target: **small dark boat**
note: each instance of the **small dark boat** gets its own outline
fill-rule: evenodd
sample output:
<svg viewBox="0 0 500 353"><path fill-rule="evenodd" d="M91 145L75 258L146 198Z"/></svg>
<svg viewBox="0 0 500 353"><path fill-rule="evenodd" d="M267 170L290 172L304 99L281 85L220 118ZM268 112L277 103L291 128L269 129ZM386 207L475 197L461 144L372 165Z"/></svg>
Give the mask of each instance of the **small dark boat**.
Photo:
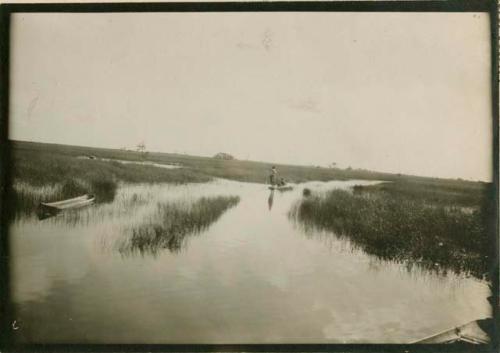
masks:
<svg viewBox="0 0 500 353"><path fill-rule="evenodd" d="M49 203L45 202L40 203L39 212L39 217L42 219L50 217L55 215L62 211L66 210L79 208L87 206L95 202L95 196L90 194L86 194L81 196L65 200L54 202Z"/></svg>

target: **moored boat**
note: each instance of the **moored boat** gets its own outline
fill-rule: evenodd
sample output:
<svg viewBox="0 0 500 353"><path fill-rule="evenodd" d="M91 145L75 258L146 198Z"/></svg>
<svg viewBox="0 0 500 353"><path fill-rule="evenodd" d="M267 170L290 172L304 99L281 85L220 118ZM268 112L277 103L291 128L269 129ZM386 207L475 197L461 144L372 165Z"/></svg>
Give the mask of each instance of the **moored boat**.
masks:
<svg viewBox="0 0 500 353"><path fill-rule="evenodd" d="M40 218L46 218L54 215L64 210L80 208L92 204L95 200L95 196L90 194L86 194L81 196L73 198L55 202L40 202L40 210L39 214Z"/></svg>

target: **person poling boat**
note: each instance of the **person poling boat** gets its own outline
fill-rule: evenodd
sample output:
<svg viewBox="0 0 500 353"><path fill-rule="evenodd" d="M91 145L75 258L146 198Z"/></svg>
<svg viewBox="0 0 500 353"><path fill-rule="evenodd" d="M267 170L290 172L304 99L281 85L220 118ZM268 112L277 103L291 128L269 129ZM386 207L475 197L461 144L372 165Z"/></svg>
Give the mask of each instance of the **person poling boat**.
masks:
<svg viewBox="0 0 500 353"><path fill-rule="evenodd" d="M279 181L277 176L278 172L275 166L272 166L270 175L269 176L270 185L269 188L271 190L277 190L286 191L291 190L294 188L291 186L287 185L284 179L285 178L280 178Z"/></svg>

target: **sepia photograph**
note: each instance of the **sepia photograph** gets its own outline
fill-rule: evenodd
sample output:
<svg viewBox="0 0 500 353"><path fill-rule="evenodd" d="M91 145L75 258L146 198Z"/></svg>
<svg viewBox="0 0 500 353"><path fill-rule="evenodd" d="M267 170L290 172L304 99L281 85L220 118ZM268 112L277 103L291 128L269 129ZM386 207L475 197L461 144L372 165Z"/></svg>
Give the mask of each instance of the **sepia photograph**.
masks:
<svg viewBox="0 0 500 353"><path fill-rule="evenodd" d="M162 11L90 9L74 7L64 10L23 7L10 13L8 31L8 126L9 167L2 209L8 240L9 335L13 345L70 344L250 345L255 344L447 344L492 347L496 342L496 312L498 308L497 177L497 110L493 74L497 72L491 14L483 8L462 11L305 11L251 6L194 8L180 4Z"/></svg>

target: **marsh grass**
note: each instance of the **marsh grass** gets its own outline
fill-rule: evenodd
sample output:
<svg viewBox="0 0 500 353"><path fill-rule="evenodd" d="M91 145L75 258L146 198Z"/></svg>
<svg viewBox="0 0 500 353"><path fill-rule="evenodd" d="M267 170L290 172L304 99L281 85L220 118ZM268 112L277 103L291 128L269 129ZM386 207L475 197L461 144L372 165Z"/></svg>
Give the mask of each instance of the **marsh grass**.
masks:
<svg viewBox="0 0 500 353"><path fill-rule="evenodd" d="M33 185L44 185L78 177L85 180L93 176L99 179L103 177L131 183L181 183L206 182L215 177L247 182L268 183L271 163L239 160L223 160L206 157L193 156L170 153L161 153L151 152L146 156L141 153L109 149L15 141L9 141L12 153L12 175L15 180L29 183ZM324 168L319 167L276 164L280 176L289 182L297 183L311 181L349 180L353 179L368 180L385 180L400 184L411 183L431 192L429 188L446 189L451 193L457 192L474 197L479 189L483 188L486 183L457 180L422 177L354 169ZM180 169L170 169L160 168L149 165L125 164L114 161L105 161L101 158L128 161L181 165ZM78 158L84 155L93 155L99 158L94 160Z"/></svg>
<svg viewBox="0 0 500 353"><path fill-rule="evenodd" d="M95 195L97 202L103 203L112 202L115 198L117 187L117 182L113 180L98 180L92 179L94 180L90 180L90 187L91 193Z"/></svg>
<svg viewBox="0 0 500 353"><path fill-rule="evenodd" d="M379 188L373 188L371 192L351 192L343 190L334 190L304 197L295 204L289 212L289 216L308 231L314 229L332 231L337 237L346 238L363 251L384 260L389 260L438 272L452 271L456 273L465 273L483 279L491 268L494 251L488 231L488 220L491 216L490 209L483 203L476 204L472 211L464 211L462 207L445 205L440 201L435 203L433 198L413 197L412 193L388 193Z"/></svg>
<svg viewBox="0 0 500 353"><path fill-rule="evenodd" d="M64 176L75 176L76 172L84 174L101 172L107 175L112 175L119 180L127 182L163 182L172 183L195 182L205 182L214 177L222 178L246 182L267 183L269 179L269 173L271 165L276 165L280 176L289 182L298 183L315 180L320 181L361 179L366 180L409 181L420 183L433 183L437 186L444 185L450 185L460 189L474 187L477 183L468 181L450 180L386 173L356 169L325 168L316 166L307 166L289 165L243 160L225 160L181 154L152 152L146 156L141 153L110 149L38 143L18 141L10 141L14 167L19 171L14 174L23 181L35 183L39 180L42 185ZM98 160L104 158L127 161L148 162L163 164L183 165L178 169L168 169L145 165L137 165ZM77 158L83 155L93 155L100 159L93 160ZM56 158L61 160L51 161Z"/></svg>
<svg viewBox="0 0 500 353"><path fill-rule="evenodd" d="M13 180L28 183L35 186L61 183L71 179L90 180L114 180L132 183L157 183L162 182L171 183L204 182L210 181L210 177L183 168L175 169L160 168L149 165L127 164L98 160L83 159L64 153L64 150L59 153L37 148L33 149L23 149L15 150L13 155L14 159L12 174Z"/></svg>
<svg viewBox="0 0 500 353"><path fill-rule="evenodd" d="M151 183L164 182L171 183L204 182L210 181L210 177L182 169L167 169L146 165L126 164L96 160L81 159L74 156L42 149L33 148L16 150L13 155L14 161L11 173L13 184L7 187L7 201L9 205L9 218L14 219L23 215L30 215L38 209L40 202L50 202L62 200L84 194L94 194L98 203L106 203L114 200L119 182L140 183Z"/></svg>
<svg viewBox="0 0 500 353"><path fill-rule="evenodd" d="M240 199L236 196L219 196L215 197L203 197L194 202L181 201L164 203L158 203L152 216L145 222L130 228L126 231L129 235L126 241L120 244L119 251L123 254L131 254L135 253L146 254L156 254L163 249L167 249L174 253L179 252L183 247L188 236L198 234L206 229L220 218L224 212L238 204Z"/></svg>
<svg viewBox="0 0 500 353"><path fill-rule="evenodd" d="M395 199L410 199L431 205L435 205L467 207L479 207L489 198L493 196L492 184L486 183L472 183L456 181L450 181L446 182L431 180L403 180L370 185L356 185L353 189L355 193L373 193L382 194Z"/></svg>

